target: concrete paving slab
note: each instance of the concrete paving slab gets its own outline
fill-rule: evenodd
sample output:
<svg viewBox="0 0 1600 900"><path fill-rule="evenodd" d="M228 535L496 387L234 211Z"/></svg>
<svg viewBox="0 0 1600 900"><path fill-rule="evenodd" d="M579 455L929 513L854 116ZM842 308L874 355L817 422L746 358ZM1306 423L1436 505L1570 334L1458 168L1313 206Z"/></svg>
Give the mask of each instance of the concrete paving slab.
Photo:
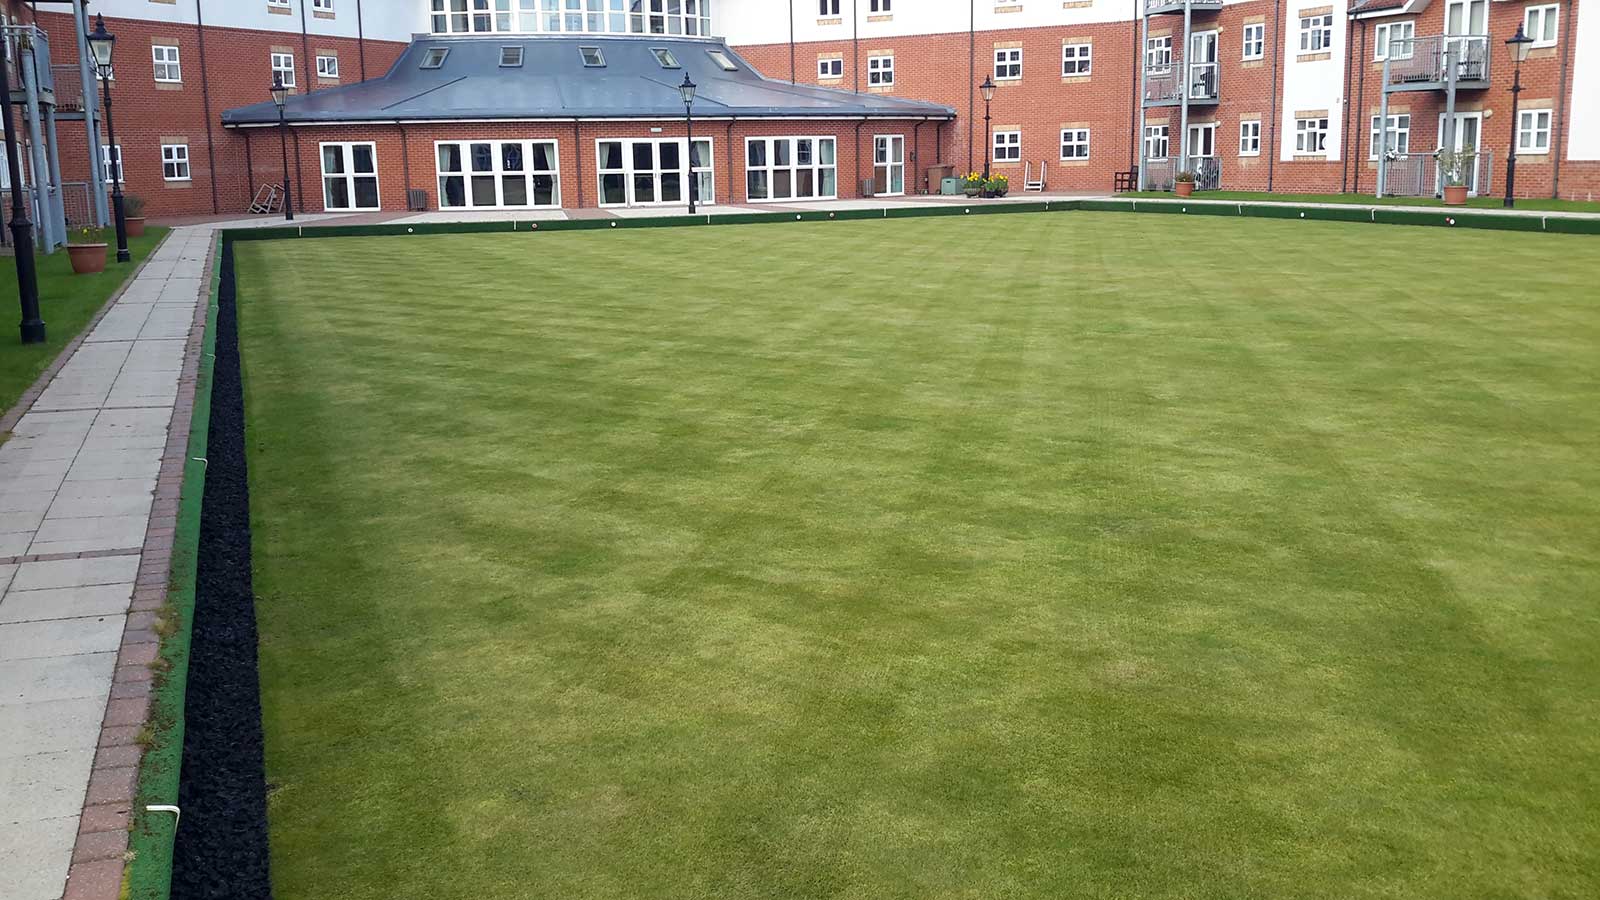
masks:
<svg viewBox="0 0 1600 900"><path fill-rule="evenodd" d="M56 818L11 823L0 821L0 896L9 900L58 900L62 895L62 886L66 880L80 817L75 814Z"/></svg>
<svg viewBox="0 0 1600 900"><path fill-rule="evenodd" d="M108 616L127 612L133 591L132 583L113 585L101 585L12 592L0 598L0 624L66 618Z"/></svg>
<svg viewBox="0 0 1600 900"><path fill-rule="evenodd" d="M22 822L78 816L81 812L94 755L94 749L63 751L0 759L0 821Z"/></svg>
<svg viewBox="0 0 1600 900"><path fill-rule="evenodd" d="M10 587L10 591L21 591L110 584L133 583L138 570L139 558L136 554L94 558L25 562L20 565Z"/></svg>
<svg viewBox="0 0 1600 900"><path fill-rule="evenodd" d="M0 758L75 750L94 750L98 744L101 724L105 714L104 698L89 697L0 705L0 734L11 735L10 739L0 742Z"/></svg>
<svg viewBox="0 0 1600 900"><path fill-rule="evenodd" d="M125 616L106 616L100 617L0 624L0 661L116 651L120 646Z"/></svg>
<svg viewBox="0 0 1600 900"><path fill-rule="evenodd" d="M0 661L0 704L10 704L87 697L103 698L108 694L117 656L114 651L52 658L34 658ZM0 809L0 819L6 813Z"/></svg>
<svg viewBox="0 0 1600 900"><path fill-rule="evenodd" d="M125 549L143 547L148 518L143 515L124 515L80 518L47 519L38 528L29 552L38 555Z"/></svg>

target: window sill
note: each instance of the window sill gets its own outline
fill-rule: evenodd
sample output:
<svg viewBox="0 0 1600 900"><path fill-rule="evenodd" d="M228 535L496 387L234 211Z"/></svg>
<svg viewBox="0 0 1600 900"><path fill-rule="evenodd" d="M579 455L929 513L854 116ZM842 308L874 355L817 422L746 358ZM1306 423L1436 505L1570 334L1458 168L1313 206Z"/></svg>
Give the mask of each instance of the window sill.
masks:
<svg viewBox="0 0 1600 900"><path fill-rule="evenodd" d="M158 91L181 91L183 88L183 82L155 82L155 89Z"/></svg>
<svg viewBox="0 0 1600 900"><path fill-rule="evenodd" d="M1061 77L1061 84L1075 84L1088 83L1092 80L1090 75L1074 75L1068 76L1065 75Z"/></svg>
<svg viewBox="0 0 1600 900"><path fill-rule="evenodd" d="M174 180L164 180L164 189L190 189L193 183L192 179Z"/></svg>
<svg viewBox="0 0 1600 900"><path fill-rule="evenodd" d="M1295 58L1296 63L1305 63L1321 61L1326 61L1331 59L1331 53L1327 51L1304 53L1298 54Z"/></svg>
<svg viewBox="0 0 1600 900"><path fill-rule="evenodd" d="M1090 161L1079 158L1073 158L1071 159L1064 159L1059 161L1059 166L1063 168L1084 168L1090 166Z"/></svg>
<svg viewBox="0 0 1600 900"><path fill-rule="evenodd" d="M1329 161L1329 156L1324 152L1319 154L1294 154L1291 161L1296 162L1325 162Z"/></svg>

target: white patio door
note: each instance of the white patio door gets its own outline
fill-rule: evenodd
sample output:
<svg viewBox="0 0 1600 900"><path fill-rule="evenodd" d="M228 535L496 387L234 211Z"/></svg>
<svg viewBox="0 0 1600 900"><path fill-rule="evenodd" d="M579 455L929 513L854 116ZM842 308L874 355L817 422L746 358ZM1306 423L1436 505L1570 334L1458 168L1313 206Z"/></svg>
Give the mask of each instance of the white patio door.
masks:
<svg viewBox="0 0 1600 900"><path fill-rule="evenodd" d="M1190 38L1188 66L1190 87L1188 95L1192 98L1213 98L1217 96L1217 86L1218 35L1217 31L1193 32Z"/></svg>
<svg viewBox="0 0 1600 900"><path fill-rule="evenodd" d="M874 185L880 195L901 195L905 194L904 177L904 135L881 135L874 138L874 158L875 172Z"/></svg>
<svg viewBox="0 0 1600 900"><path fill-rule="evenodd" d="M1458 72L1459 79L1481 80L1486 74L1485 66L1489 47L1486 37L1487 27L1488 0L1449 0L1446 7L1445 24L1445 50L1452 53Z"/></svg>
<svg viewBox="0 0 1600 900"><path fill-rule="evenodd" d="M1470 152L1474 154L1467 180L1470 195L1476 195L1479 182L1479 175L1483 161L1479 153L1482 118L1482 112L1457 113L1450 122L1452 135L1446 136L1447 126L1446 115L1441 113L1439 117L1439 135L1440 149L1448 149L1460 152Z"/></svg>
<svg viewBox="0 0 1600 900"><path fill-rule="evenodd" d="M1192 158L1209 158L1215 156L1216 123L1190 124L1188 131L1188 155Z"/></svg>
<svg viewBox="0 0 1600 900"><path fill-rule="evenodd" d="M597 142L597 167L601 206L642 206L687 204L690 172L697 183L696 204L709 204L713 202L714 187L711 140L696 137L692 165L686 157L686 140L677 138L617 140L601 140Z"/></svg>

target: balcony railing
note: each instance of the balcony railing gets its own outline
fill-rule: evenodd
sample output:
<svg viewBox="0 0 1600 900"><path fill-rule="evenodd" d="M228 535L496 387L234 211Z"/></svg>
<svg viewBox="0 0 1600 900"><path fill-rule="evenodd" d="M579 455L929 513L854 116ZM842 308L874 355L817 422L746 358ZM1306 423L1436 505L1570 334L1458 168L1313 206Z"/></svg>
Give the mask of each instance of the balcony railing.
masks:
<svg viewBox="0 0 1600 900"><path fill-rule="evenodd" d="M1145 189L1158 191L1172 190L1180 163L1176 156L1164 159L1145 160ZM1190 157L1189 167L1196 177L1195 182L1197 191L1221 190L1221 161L1215 157Z"/></svg>
<svg viewBox="0 0 1600 900"><path fill-rule="evenodd" d="M1181 13L1184 8L1184 0L1145 0L1144 8L1147 15L1152 15L1170 13ZM1193 11L1213 11L1220 10L1223 5L1222 0L1189 0L1189 8Z"/></svg>
<svg viewBox="0 0 1600 900"><path fill-rule="evenodd" d="M1415 153L1395 156L1385 162L1383 193L1387 196L1410 197L1429 197L1441 195L1444 183L1439 171L1437 153ZM1491 150L1479 150L1462 173L1471 195L1487 195L1493 190L1494 156Z"/></svg>
<svg viewBox="0 0 1600 900"><path fill-rule="evenodd" d="M69 112L81 112L84 108L84 94L79 67L75 65L53 65L51 69L54 81L56 102L58 111Z"/></svg>
<svg viewBox="0 0 1600 900"><path fill-rule="evenodd" d="M1207 103L1218 101L1219 96L1219 81L1220 67L1216 62L1195 63L1188 65L1189 75L1186 81L1180 74L1184 68L1182 60L1175 60L1172 68L1147 71L1144 96L1146 104L1180 104L1186 96L1190 103L1200 102Z"/></svg>
<svg viewBox="0 0 1600 900"><path fill-rule="evenodd" d="M1449 80L1452 64L1457 86L1478 87L1487 86L1489 75L1490 48L1487 36L1433 36L1393 41L1388 48L1387 78L1386 87L1390 90L1427 90L1443 88Z"/></svg>

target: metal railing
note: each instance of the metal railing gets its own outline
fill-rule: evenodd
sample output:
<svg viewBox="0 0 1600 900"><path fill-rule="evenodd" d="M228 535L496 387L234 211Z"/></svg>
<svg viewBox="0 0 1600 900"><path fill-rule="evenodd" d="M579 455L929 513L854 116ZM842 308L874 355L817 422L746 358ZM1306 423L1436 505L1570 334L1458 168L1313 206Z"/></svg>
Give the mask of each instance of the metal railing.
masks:
<svg viewBox="0 0 1600 900"><path fill-rule="evenodd" d="M1147 14L1155 14L1168 11L1181 11L1184 6L1183 0L1145 0L1144 8ZM1223 5L1223 0L1189 0L1190 10L1220 10Z"/></svg>
<svg viewBox="0 0 1600 900"><path fill-rule="evenodd" d="M1145 189L1156 191L1172 190L1179 168L1179 159L1173 158L1145 160ZM1195 174L1195 190L1200 191L1220 190L1221 186L1221 166L1220 159L1213 157L1191 157L1189 161L1190 170Z"/></svg>
<svg viewBox="0 0 1600 900"><path fill-rule="evenodd" d="M56 108L60 111L81 112L84 108L84 94L80 68L76 65L62 65L58 64L51 67L55 88Z"/></svg>
<svg viewBox="0 0 1600 900"><path fill-rule="evenodd" d="M1425 85L1444 84L1449 78L1448 66L1453 59L1457 82L1486 82L1489 77L1490 50L1488 36L1454 36L1434 35L1424 37L1392 41L1388 49L1389 56L1387 68L1388 86Z"/></svg>
<svg viewBox="0 0 1600 900"><path fill-rule="evenodd" d="M1186 83L1182 75L1185 67L1181 59L1174 59L1171 67L1145 71L1144 101L1148 103L1181 103L1186 97L1190 101L1213 101L1219 98L1220 67L1216 62L1194 63L1188 66L1189 76Z"/></svg>
<svg viewBox="0 0 1600 900"><path fill-rule="evenodd" d="M1384 166L1383 195L1402 197L1432 197L1442 195L1444 183L1438 164L1438 153L1399 154L1386 161ZM1471 161L1470 170L1462 173L1471 195L1489 195L1493 189L1494 155L1490 150L1479 150Z"/></svg>

